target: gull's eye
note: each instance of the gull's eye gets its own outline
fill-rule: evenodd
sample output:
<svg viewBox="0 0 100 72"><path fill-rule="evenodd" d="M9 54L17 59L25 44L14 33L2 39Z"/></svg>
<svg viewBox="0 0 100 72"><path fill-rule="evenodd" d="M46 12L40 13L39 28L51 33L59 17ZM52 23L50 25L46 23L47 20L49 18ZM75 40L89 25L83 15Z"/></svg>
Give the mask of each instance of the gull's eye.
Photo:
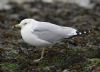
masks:
<svg viewBox="0 0 100 72"><path fill-rule="evenodd" d="M26 23L22 24L24 25L28 24Z"/></svg>

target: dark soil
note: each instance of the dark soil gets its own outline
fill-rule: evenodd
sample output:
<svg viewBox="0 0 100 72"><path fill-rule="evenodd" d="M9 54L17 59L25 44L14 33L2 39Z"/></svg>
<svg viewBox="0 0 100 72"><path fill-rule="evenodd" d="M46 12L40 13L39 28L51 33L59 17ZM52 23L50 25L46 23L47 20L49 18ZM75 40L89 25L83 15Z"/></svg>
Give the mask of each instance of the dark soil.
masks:
<svg viewBox="0 0 100 72"><path fill-rule="evenodd" d="M100 28L100 5L98 2L93 9L85 9L73 4L53 3L54 4L49 3L37 2L30 2L28 3L24 3L20 5L19 5L16 3L9 3L12 7L11 9L7 10L0 10L0 72L100 72ZM65 26L69 26L77 29L82 31L87 30L87 31L90 30L90 33L86 34L88 35L84 35L73 37L68 39L64 39L61 44L55 44L52 48L48 49L46 49L45 55L43 60L42 60L38 63L34 63L33 60L39 58L40 56L41 50L36 49L34 46L31 46L23 42L23 41L20 34L19 29L12 29L12 25L13 26L18 23L23 19L25 19L26 18L33 18L40 21L45 21L53 23L59 25Z"/></svg>

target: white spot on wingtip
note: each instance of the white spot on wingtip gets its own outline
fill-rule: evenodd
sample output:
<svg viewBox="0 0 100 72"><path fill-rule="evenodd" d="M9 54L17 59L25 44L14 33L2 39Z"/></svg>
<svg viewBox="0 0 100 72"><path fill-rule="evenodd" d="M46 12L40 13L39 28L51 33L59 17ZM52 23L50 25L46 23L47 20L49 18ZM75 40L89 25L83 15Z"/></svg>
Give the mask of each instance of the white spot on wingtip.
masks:
<svg viewBox="0 0 100 72"><path fill-rule="evenodd" d="M85 34L88 32L84 31L84 35Z"/></svg>
<svg viewBox="0 0 100 72"><path fill-rule="evenodd" d="M79 32L79 36L80 35L83 33Z"/></svg>

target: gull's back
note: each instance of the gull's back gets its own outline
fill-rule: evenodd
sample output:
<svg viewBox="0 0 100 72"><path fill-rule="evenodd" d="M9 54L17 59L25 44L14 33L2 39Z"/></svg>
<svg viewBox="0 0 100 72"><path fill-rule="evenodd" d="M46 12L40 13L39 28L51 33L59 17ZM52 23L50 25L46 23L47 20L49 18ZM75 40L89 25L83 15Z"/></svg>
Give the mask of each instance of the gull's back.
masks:
<svg viewBox="0 0 100 72"><path fill-rule="evenodd" d="M33 33L39 38L46 41L51 42L49 43L54 43L59 41L64 38L68 38L74 35L77 35L76 31L78 31L76 29L69 27L60 26L47 22L39 22L38 25L34 30L35 31L31 33Z"/></svg>

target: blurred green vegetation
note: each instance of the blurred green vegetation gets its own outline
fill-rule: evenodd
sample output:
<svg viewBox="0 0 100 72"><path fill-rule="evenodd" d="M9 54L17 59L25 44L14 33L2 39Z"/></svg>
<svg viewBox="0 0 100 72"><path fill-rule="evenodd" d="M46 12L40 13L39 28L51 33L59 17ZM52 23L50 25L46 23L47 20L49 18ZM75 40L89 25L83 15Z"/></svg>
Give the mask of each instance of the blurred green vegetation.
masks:
<svg viewBox="0 0 100 72"><path fill-rule="evenodd" d="M4 72L16 72L16 71L18 67L18 65L16 64L11 63L13 64L10 63L3 63L1 64L0 65L0 66Z"/></svg>

